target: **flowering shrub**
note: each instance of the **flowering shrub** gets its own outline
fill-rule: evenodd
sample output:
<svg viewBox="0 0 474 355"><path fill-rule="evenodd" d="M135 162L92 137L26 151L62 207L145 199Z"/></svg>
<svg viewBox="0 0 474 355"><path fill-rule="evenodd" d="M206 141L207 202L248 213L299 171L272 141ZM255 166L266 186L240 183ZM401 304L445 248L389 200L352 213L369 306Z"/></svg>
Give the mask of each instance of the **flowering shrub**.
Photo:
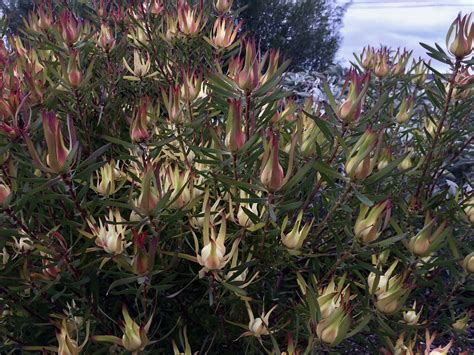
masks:
<svg viewBox="0 0 474 355"><path fill-rule="evenodd" d="M215 353L222 349L234 353L320 353L330 349L392 354L445 354L451 349L469 350L468 330L472 304L474 198L462 185L472 183L460 177L454 190L444 183L454 163L468 150L473 140L472 42L474 31L468 16L459 16L448 31L447 49L423 45L433 59L445 64L451 71L443 75L421 60L410 61L411 52L367 47L349 71L341 92L334 96L327 82L322 83L325 100L299 102L280 85L287 64L279 52L260 53L254 41L240 32L240 24L234 20L231 0L211 2L116 1L100 0L89 6L79 2L42 3L26 20L23 34L0 43L1 88L0 111L0 234L0 348L2 352L115 353Z"/></svg>

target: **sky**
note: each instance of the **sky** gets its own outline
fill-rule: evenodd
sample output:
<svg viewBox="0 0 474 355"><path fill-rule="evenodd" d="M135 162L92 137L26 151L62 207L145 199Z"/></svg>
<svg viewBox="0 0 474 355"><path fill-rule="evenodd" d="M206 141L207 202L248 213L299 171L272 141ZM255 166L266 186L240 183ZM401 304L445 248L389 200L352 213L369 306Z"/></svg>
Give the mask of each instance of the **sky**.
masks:
<svg viewBox="0 0 474 355"><path fill-rule="evenodd" d="M450 25L460 11L467 13L474 11L474 0L353 0L344 17L344 24L341 32L343 39L336 60L347 65L349 58L353 60L353 52L360 53L367 44L374 46L385 45L395 48L399 47L406 47L414 50L414 56L426 58L425 50L419 45L419 41L433 46L435 42L445 49L445 37ZM347 3L349 0L337 0L338 3ZM444 65L436 65L440 70Z"/></svg>

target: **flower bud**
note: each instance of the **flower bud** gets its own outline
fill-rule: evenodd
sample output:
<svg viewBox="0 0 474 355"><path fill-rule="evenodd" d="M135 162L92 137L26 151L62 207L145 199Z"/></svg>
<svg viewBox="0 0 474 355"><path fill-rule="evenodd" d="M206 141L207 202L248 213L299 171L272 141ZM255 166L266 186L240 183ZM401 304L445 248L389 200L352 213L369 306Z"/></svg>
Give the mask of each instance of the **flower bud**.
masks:
<svg viewBox="0 0 474 355"><path fill-rule="evenodd" d="M438 131L438 127L439 123L433 119L429 118L430 117L425 117L424 120L424 125L425 129L431 137L433 140ZM440 131L440 134L445 132L446 130L445 126L444 128L443 126Z"/></svg>
<svg viewBox="0 0 474 355"><path fill-rule="evenodd" d="M157 16L161 14L165 9L165 5L163 4L162 0L152 0L151 4L151 8L150 11L152 15Z"/></svg>
<svg viewBox="0 0 474 355"><path fill-rule="evenodd" d="M372 172L375 166L376 156L379 149L376 149L380 143L376 133L369 127L359 139L356 144L355 144L345 165L345 170L351 179L362 180L368 177Z"/></svg>
<svg viewBox="0 0 474 355"><path fill-rule="evenodd" d="M239 151L246 142L246 138L244 130L242 126L241 120L242 116L241 103L240 99L229 99L229 109L226 124L226 131L225 144L229 151L234 154Z"/></svg>
<svg viewBox="0 0 474 355"><path fill-rule="evenodd" d="M215 3L215 8L219 15L223 15L230 11L230 10L232 6L233 0L216 0Z"/></svg>
<svg viewBox="0 0 474 355"><path fill-rule="evenodd" d="M170 13L166 13L165 17L166 27L165 38L168 42L172 42L178 35L178 20L176 16L174 16Z"/></svg>
<svg viewBox="0 0 474 355"><path fill-rule="evenodd" d="M1 179L0 180L0 207L6 202L11 193L11 190L9 186Z"/></svg>
<svg viewBox="0 0 474 355"><path fill-rule="evenodd" d="M421 59L420 59L416 62L414 59L412 64L415 73L413 78L413 82L417 87L421 87L423 85L427 78L428 68L424 63L425 62Z"/></svg>
<svg viewBox="0 0 474 355"><path fill-rule="evenodd" d="M262 183L270 192L274 192L280 190L283 185L284 181L284 174L283 169L279 162L279 137L278 133L270 132L270 141L267 146L264 154L263 167L260 178Z"/></svg>
<svg viewBox="0 0 474 355"><path fill-rule="evenodd" d="M164 187L164 191L172 191L170 196L170 200L173 203L168 207L173 208L184 208L190 203L193 198L193 181L191 171L190 169L182 171L177 163L175 166L169 165L166 170L166 175Z"/></svg>
<svg viewBox="0 0 474 355"><path fill-rule="evenodd" d="M150 122L149 112L151 108L151 103L148 97L142 98L138 108L135 113L130 129L130 137L133 143L137 143L144 142L150 139L151 135L148 128L149 120Z"/></svg>
<svg viewBox="0 0 474 355"><path fill-rule="evenodd" d="M240 58L235 59L235 80L240 89L248 93L252 92L254 90L258 87L260 80L259 59L259 55L257 52L255 40L247 40L245 43L245 60L242 64Z"/></svg>
<svg viewBox="0 0 474 355"><path fill-rule="evenodd" d="M405 301L409 294L410 290L404 283L405 276L401 275L396 275L390 279L387 286L386 291L379 293L376 297L376 308L381 312L385 314L392 314L398 311L403 305Z"/></svg>
<svg viewBox="0 0 474 355"><path fill-rule="evenodd" d="M134 230L133 233L134 252L131 264L133 272L137 275L142 275L148 272L149 264L149 256L147 251L145 247L145 242L147 239L147 233L139 233Z"/></svg>
<svg viewBox="0 0 474 355"><path fill-rule="evenodd" d="M474 195L471 197L465 202L464 207L464 211L468 218L468 220L473 226L474 224Z"/></svg>
<svg viewBox="0 0 474 355"><path fill-rule="evenodd" d="M412 152L410 151L409 151L405 158L399 163L398 168L402 171L404 172L409 170L413 168L412 156Z"/></svg>
<svg viewBox="0 0 474 355"><path fill-rule="evenodd" d="M347 99L340 105L338 110L338 114L341 120L346 124L352 124L357 121L360 116L362 109L362 105L363 99L368 88L368 84L370 80L370 74L358 75L355 69L351 68L347 76L346 80L344 84L343 91L345 90L346 86L350 83L349 91Z"/></svg>
<svg viewBox="0 0 474 355"><path fill-rule="evenodd" d="M374 54L375 56L375 51L373 47L369 46L365 47L364 48L361 55L361 62L362 66L366 71L370 69L373 69L375 63L375 59Z"/></svg>
<svg viewBox="0 0 474 355"><path fill-rule="evenodd" d="M101 24L101 27L99 35L97 41L97 45L103 50L107 53L109 52L115 47L116 41L113 35L112 35L110 27L106 24Z"/></svg>
<svg viewBox="0 0 474 355"><path fill-rule="evenodd" d="M419 312L417 314L416 311L416 300L413 304L412 309L411 309L408 311L402 313L403 315L404 322L409 325L417 325L419 321L423 307L424 306L421 307Z"/></svg>
<svg viewBox="0 0 474 355"><path fill-rule="evenodd" d="M466 272L470 274L473 274L474 272L474 252L472 252L466 256L463 261L463 267Z"/></svg>
<svg viewBox="0 0 474 355"><path fill-rule="evenodd" d="M150 322L145 326L140 326L131 318L127 309L125 305L122 308L122 312L124 319L123 331L122 342L123 347L130 352L134 352L141 351L145 349L149 342L147 335L148 329L151 323Z"/></svg>
<svg viewBox="0 0 474 355"><path fill-rule="evenodd" d="M400 48L399 50L398 48L395 56L393 60L393 64L394 64L391 70L391 74L394 76L399 76L404 74L406 66L407 63L412 54L412 51L408 52L406 49L402 52L400 52Z"/></svg>
<svg viewBox="0 0 474 355"><path fill-rule="evenodd" d="M258 57L258 70L260 73L265 65L266 59L268 56L268 64L265 73L260 75L259 84L263 85L269 81L279 69L280 57L280 51L272 49L262 57ZM291 121L292 114L285 119Z"/></svg>
<svg viewBox="0 0 474 355"><path fill-rule="evenodd" d="M157 205L160 199L158 186L158 181L155 175L155 169L152 164L147 164L141 180L141 192L136 205L141 212L147 215L151 214Z"/></svg>
<svg viewBox="0 0 474 355"><path fill-rule="evenodd" d="M220 269L220 265L223 263L224 259L225 252L226 250L224 245L220 243L218 245L216 241L212 240L204 247L201 252L200 257L202 261L202 266L206 267L209 270L216 270Z"/></svg>
<svg viewBox="0 0 474 355"><path fill-rule="evenodd" d="M76 142L75 130L72 121L72 117L69 115L67 120L68 124L70 147L66 149L61 129L61 124L55 113L43 111L42 114L43 129L48 151L46 158L47 168L41 161L35 147L29 136L25 134L24 137L26 141L28 149L32 157L35 164L44 171L49 171L57 173L62 173L66 167L66 163L68 156Z"/></svg>
<svg viewBox="0 0 474 355"><path fill-rule="evenodd" d="M79 68L78 67L78 52L74 50L75 51L71 51L71 55L70 57L67 71L68 75L68 80L71 87L75 89L78 88L81 83L83 79L83 75Z"/></svg>
<svg viewBox="0 0 474 355"><path fill-rule="evenodd" d="M298 215L294 225L291 231L285 234L284 232L286 227L288 223L288 216L286 216L283 222L281 229L281 235L282 243L287 247L289 251L298 251L302 246L314 222L314 217L309 223L305 223L303 227L300 229L301 224L303 216L303 211L300 211Z"/></svg>
<svg viewBox="0 0 474 355"><path fill-rule="evenodd" d="M356 221L354 229L355 237L363 243L367 244L377 240L381 233L387 226L390 220L391 212L391 200L387 200L377 204L371 208L363 204L360 207L360 212Z"/></svg>
<svg viewBox="0 0 474 355"><path fill-rule="evenodd" d="M451 54L453 54L456 58L461 59L469 55L472 51L472 47L474 36L474 24L471 23L471 15L473 14L461 16L461 12L459 14L450 27L447 34L446 40L446 44ZM454 35L454 39L452 39L453 33Z"/></svg>
<svg viewBox="0 0 474 355"><path fill-rule="evenodd" d="M401 124L405 123L413 116L414 112L414 100L413 96L409 96L404 98L403 98L401 103L399 107L399 110L395 118L397 123Z"/></svg>
<svg viewBox="0 0 474 355"><path fill-rule="evenodd" d="M43 269L43 276L50 280L55 279L56 279L61 272L61 268L57 265L59 264L57 256L46 252L40 252Z"/></svg>
<svg viewBox="0 0 474 355"><path fill-rule="evenodd" d="M327 318L334 312L336 308L340 307L340 300L341 300L339 296L340 290L336 290L334 279L332 279L329 283L324 289L320 290L320 294L317 300L320 309L321 319Z"/></svg>
<svg viewBox="0 0 474 355"><path fill-rule="evenodd" d="M318 337L321 341L329 346L335 346L342 342L346 336L350 326L351 322L351 317L349 311L343 307L339 307L327 318L325 318L318 323L316 329L316 333Z"/></svg>
<svg viewBox="0 0 474 355"><path fill-rule="evenodd" d="M317 152L317 145L322 146L326 139L324 135L319 128L313 119L304 112L311 114L319 116L319 108L314 112L313 106L313 102L311 99L307 99L304 104L303 108L299 115L299 119L297 121L299 133L300 131L298 144L300 145L300 150L304 157L309 157L313 155Z"/></svg>
<svg viewBox="0 0 474 355"><path fill-rule="evenodd" d="M381 154L379 160L377 164L377 168L378 170L382 170L389 165L393 158L390 148L386 147L383 150L382 148Z"/></svg>
<svg viewBox="0 0 474 355"><path fill-rule="evenodd" d="M425 224L422 230L416 235L411 238L408 244L408 249L414 254L420 256L426 256L434 252L443 240L447 234L448 230L446 230L447 220L444 220L439 226L433 234L433 228L437 220L431 218L431 216L427 213L425 220Z"/></svg>
<svg viewBox="0 0 474 355"><path fill-rule="evenodd" d="M456 320L452 325L452 327L456 330L460 332L462 332L466 330L468 326L468 323L471 317L472 312L466 312L466 313L463 317Z"/></svg>
<svg viewBox="0 0 474 355"><path fill-rule="evenodd" d="M388 50L386 47L381 49L376 53L376 61L374 69L374 72L377 77L382 78L388 75L389 74L388 57L389 55Z"/></svg>
<svg viewBox="0 0 474 355"><path fill-rule="evenodd" d="M453 97L460 100L464 100L471 96L474 91L471 84L474 80L474 75L469 73L469 67L461 67L461 68L455 78L453 92ZM450 86L454 84L448 82L445 86L446 88L446 92L449 92Z"/></svg>
<svg viewBox="0 0 474 355"><path fill-rule="evenodd" d="M168 117L171 122L176 124L184 122L183 108L184 109L181 98L181 91L179 86L172 87L172 85L169 89L169 95L162 89L162 94L163 102L168 114Z"/></svg>
<svg viewBox="0 0 474 355"><path fill-rule="evenodd" d="M69 47L70 46L74 45L78 40L82 30L82 25L78 21L74 15L68 10L64 10L60 15L59 22L60 26L60 32L63 39Z"/></svg>
<svg viewBox="0 0 474 355"><path fill-rule="evenodd" d="M43 31L48 31L51 27L54 20L51 5L51 3L47 3L40 6L39 7L37 11L38 17L38 27Z"/></svg>

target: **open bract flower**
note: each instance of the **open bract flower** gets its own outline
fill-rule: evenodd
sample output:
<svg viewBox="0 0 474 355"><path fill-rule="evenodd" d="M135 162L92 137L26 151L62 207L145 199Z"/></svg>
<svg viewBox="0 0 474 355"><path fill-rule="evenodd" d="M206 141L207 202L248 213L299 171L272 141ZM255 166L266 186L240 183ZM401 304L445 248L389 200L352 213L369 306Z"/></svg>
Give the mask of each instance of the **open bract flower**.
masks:
<svg viewBox="0 0 474 355"><path fill-rule="evenodd" d="M387 287L393 273L398 263L398 260L395 260L389 268L385 273L386 274L378 275L373 272L370 273L367 280L369 289L369 293L377 295L387 290ZM375 259L373 256L373 262ZM379 268L380 272L381 270L380 266Z"/></svg>
<svg viewBox="0 0 474 355"><path fill-rule="evenodd" d="M248 326L249 330L243 333L241 336L253 336L260 339L264 335L270 335L269 326L269 319L272 312L276 309L277 305L274 306L266 313L263 311L260 317L255 318L251 307L248 301L245 301L248 314L249 318L249 322Z"/></svg>
<svg viewBox="0 0 474 355"><path fill-rule="evenodd" d="M240 189L239 195L240 199L237 204L237 213L235 217L235 210L234 203L230 197L228 202L229 208L229 214L230 220L244 228L248 230L254 230L264 225L260 223L265 210L264 206L256 202L253 203L244 201L250 198L248 193ZM256 217L260 222L255 224Z"/></svg>
<svg viewBox="0 0 474 355"><path fill-rule="evenodd" d="M94 220L87 220L88 224L93 234L96 238L95 243L107 253L116 255L121 254L130 243L126 243L125 237L128 231L125 225L119 210L109 210L108 219L104 223L100 218L98 227Z"/></svg>
<svg viewBox="0 0 474 355"><path fill-rule="evenodd" d="M215 272L222 269L230 260L233 254L236 252L240 239L236 239L233 244L230 253L226 254L226 248L225 243L227 231L226 222L226 217L223 212L221 216L219 233L217 234L215 227L210 225L210 206L207 205L204 219L203 234L203 247L199 252L199 244L195 236L195 245L197 254L197 261L203 268L199 271L199 276L202 277L210 271Z"/></svg>
<svg viewBox="0 0 474 355"><path fill-rule="evenodd" d="M150 70L151 66L151 61L148 52L144 58L141 57L139 51L135 49L133 53L133 70L123 57L123 64L128 71L133 75L131 76L124 76L124 79L133 81L137 81L141 80L145 78L150 78L156 75L159 72L151 73L153 74L148 74Z"/></svg>
<svg viewBox="0 0 474 355"><path fill-rule="evenodd" d="M184 208L193 198L193 179L191 171L190 169L182 170L177 163L174 167L170 164L166 170L163 191L172 191L169 199L171 203L170 208Z"/></svg>
<svg viewBox="0 0 474 355"><path fill-rule="evenodd" d="M291 231L285 234L285 229L288 223L288 216L286 216L283 222L281 229L281 236L282 242L287 248L290 252L294 252L300 250L314 222L314 218L309 222L305 223L301 229L300 227L302 222L303 214L302 209L299 213Z"/></svg>
<svg viewBox="0 0 474 355"><path fill-rule="evenodd" d="M333 277L328 285L319 291L318 303L321 319L318 323L316 329L316 333L319 339L324 343L330 346L334 346L340 343L346 336L351 323L350 308L349 302L354 297L350 295L349 285L344 287L345 277L343 276L336 286L334 279Z"/></svg>
<svg viewBox="0 0 474 355"><path fill-rule="evenodd" d="M460 12L458 16L454 21L450 27L446 37L446 45L450 53L454 55L457 58L461 59L469 55L473 50L472 46L474 38L474 24L472 24L471 19L472 13L468 15L461 16Z"/></svg>
<svg viewBox="0 0 474 355"><path fill-rule="evenodd" d="M356 297L350 295L349 285L344 287L345 278L345 274L336 285L333 277L327 286L319 291L318 303L321 319L317 325L316 329L316 333L319 339L324 343L330 346L336 346L345 338L349 329L351 322L351 311L350 300Z"/></svg>
<svg viewBox="0 0 474 355"><path fill-rule="evenodd" d="M453 344L453 338L446 346L442 347L438 347L432 350L431 351L431 347L437 335L436 331L430 335L430 333L428 329L426 329L425 334L425 341L426 345L424 354L431 355L447 355L449 351Z"/></svg>
<svg viewBox="0 0 474 355"><path fill-rule="evenodd" d="M408 324L409 325L417 325L419 321L423 307L424 306L421 307L419 312L417 314L416 309L416 300L413 304L412 309L408 310L410 311L405 311L402 313L404 322Z"/></svg>
<svg viewBox="0 0 474 355"><path fill-rule="evenodd" d="M237 35L243 22L239 22L236 26L233 19L229 18L220 17L216 19L210 35L208 39L206 39L215 49L221 50L230 47L235 41Z"/></svg>
<svg viewBox="0 0 474 355"><path fill-rule="evenodd" d="M96 172L96 182L95 187L91 177L91 188L96 192L104 197L108 197L113 194L120 189L121 186L117 186L116 181L120 179L121 176L121 172L118 166L118 161L116 164L113 159L112 161L105 164Z"/></svg>
<svg viewBox="0 0 474 355"><path fill-rule="evenodd" d="M56 336L58 343L58 354L63 355L79 355L86 344L88 340L89 336L89 323L87 323L86 333L85 338L82 344L78 346L77 332L77 324L72 330L68 323L68 319L62 319L59 327L56 331Z"/></svg>
<svg viewBox="0 0 474 355"><path fill-rule="evenodd" d="M122 311L124 319L123 331L122 342L123 347L127 350L133 352L137 351L141 351L145 349L149 342L147 335L149 329L151 324L152 316L149 320L146 325L140 326L131 318L127 309L125 305L122 307Z"/></svg>

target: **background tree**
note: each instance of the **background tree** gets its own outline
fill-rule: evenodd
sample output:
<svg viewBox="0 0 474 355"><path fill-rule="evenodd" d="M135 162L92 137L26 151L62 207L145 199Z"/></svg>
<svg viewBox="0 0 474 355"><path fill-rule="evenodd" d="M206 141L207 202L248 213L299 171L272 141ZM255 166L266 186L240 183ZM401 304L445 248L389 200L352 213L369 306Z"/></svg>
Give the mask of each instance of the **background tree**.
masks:
<svg viewBox="0 0 474 355"><path fill-rule="evenodd" d="M278 48L284 50L285 56L292 60L291 70L312 70L321 71L327 69L333 62L340 43L341 37L339 32L345 10L345 6L337 6L334 0L299 0L295 1L281 0L236 0L236 8L244 8L239 16L244 20L244 29L257 37L263 49Z"/></svg>
<svg viewBox="0 0 474 355"><path fill-rule="evenodd" d="M16 33L18 29L23 23L23 18L27 18L28 13L34 8L34 1L30 0L0 0L0 9L1 15L5 15L7 21L8 27L12 32Z"/></svg>

